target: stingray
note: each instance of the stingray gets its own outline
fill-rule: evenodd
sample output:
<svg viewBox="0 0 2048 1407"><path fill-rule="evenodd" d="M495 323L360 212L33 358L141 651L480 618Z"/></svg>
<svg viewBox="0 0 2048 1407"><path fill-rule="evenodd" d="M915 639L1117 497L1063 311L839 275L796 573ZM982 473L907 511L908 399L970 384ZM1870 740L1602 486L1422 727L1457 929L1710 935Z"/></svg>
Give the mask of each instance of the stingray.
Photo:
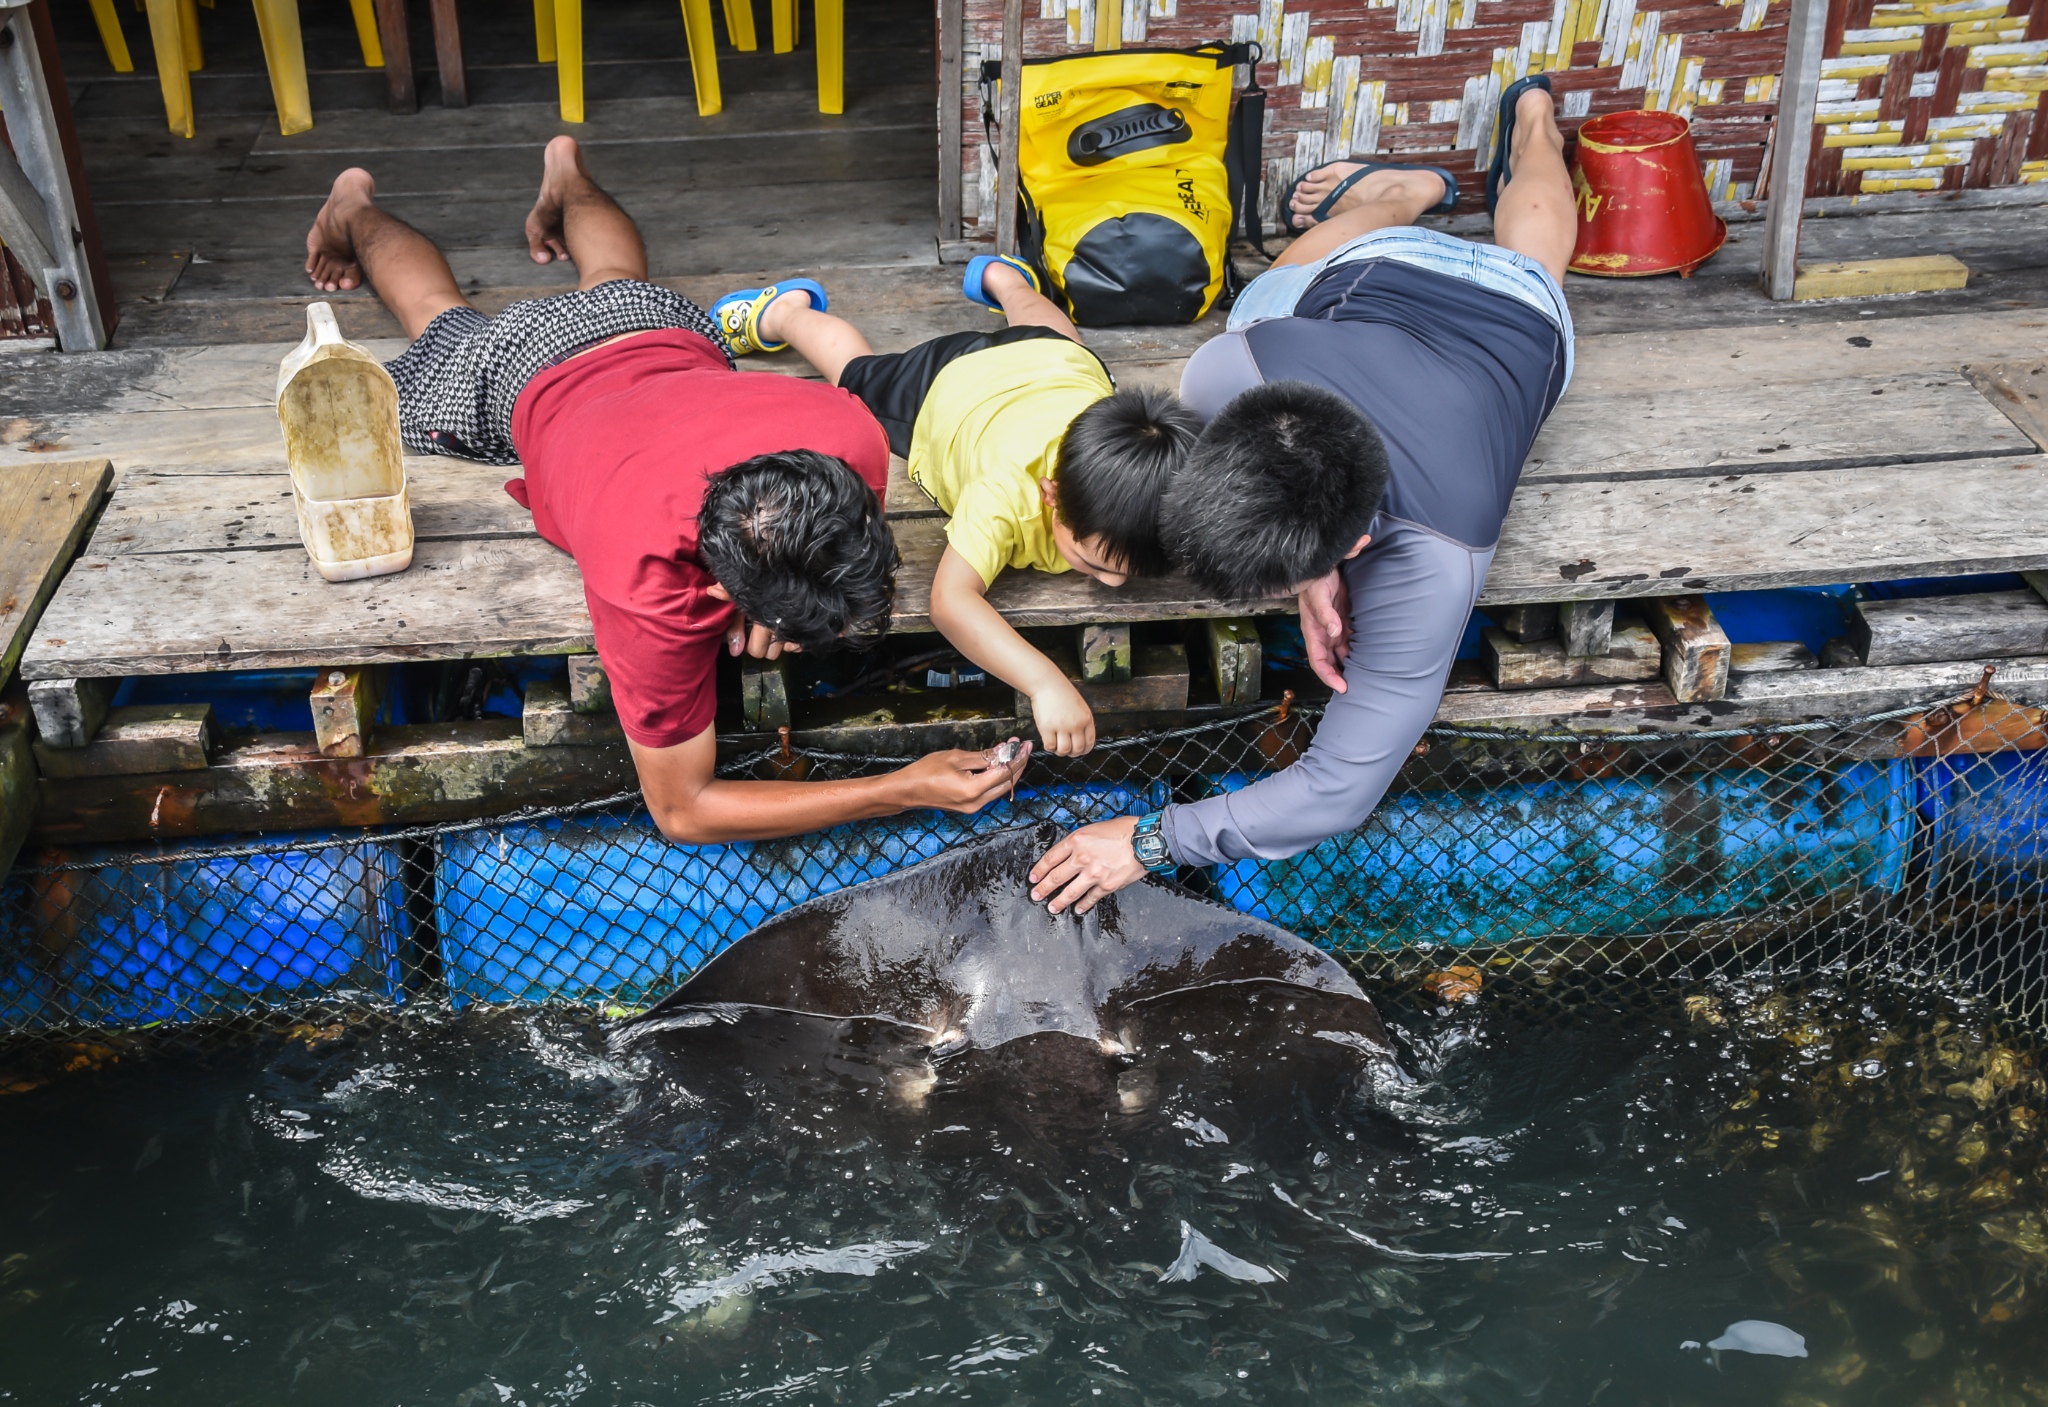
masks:
<svg viewBox="0 0 2048 1407"><path fill-rule="evenodd" d="M1398 1067L1374 1007L1350 974L1326 953L1275 926L1150 879L1106 899L1087 916L1054 915L1028 896L1028 871L1058 832L1042 826L1003 832L896 873L790 909L738 940L657 1006L614 1030L614 1047L643 1070L633 1123L648 1142L677 1149L722 1127L788 1118L808 1138L829 1124L841 1137L923 1138L897 1115L930 1115L910 1123L1002 1131L991 1145L1050 1169L1115 1142L1119 1155L1181 1147L1186 1136L1297 1141L1334 1110L1359 1100Z"/></svg>

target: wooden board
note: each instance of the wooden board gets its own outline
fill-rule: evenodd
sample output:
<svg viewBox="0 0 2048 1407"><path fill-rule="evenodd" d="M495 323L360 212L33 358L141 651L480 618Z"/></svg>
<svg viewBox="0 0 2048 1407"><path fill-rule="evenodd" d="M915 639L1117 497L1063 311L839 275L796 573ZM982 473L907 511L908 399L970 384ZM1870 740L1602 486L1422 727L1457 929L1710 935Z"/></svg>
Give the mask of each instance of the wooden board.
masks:
<svg viewBox="0 0 2048 1407"><path fill-rule="evenodd" d="M1928 255L1809 264L1798 270L1792 296L1797 301L1878 296L1960 289L1968 285L1969 268L1950 254Z"/></svg>
<svg viewBox="0 0 2048 1407"><path fill-rule="evenodd" d="M1930 663L1969 657L2030 656L2048 653L2048 605L2032 589L1898 600L1858 601L1848 636L1864 664L1873 666Z"/></svg>
<svg viewBox="0 0 2048 1407"><path fill-rule="evenodd" d="M61 574L84 539L91 518L111 480L111 468L105 460L49 462L30 466L0 466L0 683L11 676L30 633L58 585Z"/></svg>
<svg viewBox="0 0 2048 1407"><path fill-rule="evenodd" d="M1965 373L1981 392L2042 450L2048 451L2048 361L1972 364L1964 368Z"/></svg>
<svg viewBox="0 0 2048 1407"><path fill-rule="evenodd" d="M1537 601L1682 594L1908 577L2016 571L2048 565L2048 463L2036 456L1951 463L1934 472L1907 466L1764 475L1525 486L1516 496L1481 601L1482 606Z"/></svg>
<svg viewBox="0 0 2048 1407"><path fill-rule="evenodd" d="M1708 474L1734 469L1758 472L1948 460L2037 452L2034 442L1994 408L1962 373L1953 371L1646 391L1589 387L1564 397L1540 433L1524 471L1523 483Z"/></svg>

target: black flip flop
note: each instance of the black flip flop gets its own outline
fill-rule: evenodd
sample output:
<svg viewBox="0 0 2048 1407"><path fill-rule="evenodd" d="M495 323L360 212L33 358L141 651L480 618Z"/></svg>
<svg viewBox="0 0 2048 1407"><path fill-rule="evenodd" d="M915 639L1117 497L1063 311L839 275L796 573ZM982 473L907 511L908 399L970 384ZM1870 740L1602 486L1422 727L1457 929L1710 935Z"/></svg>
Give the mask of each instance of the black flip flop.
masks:
<svg viewBox="0 0 2048 1407"><path fill-rule="evenodd" d="M1411 163L1363 162L1360 168L1341 180L1309 216L1318 223L1327 219L1341 197L1363 177L1381 170L1424 170L1436 174L1444 181L1447 193L1444 199L1428 209L1430 213L1450 213L1459 197L1455 175L1442 168ZM1290 233L1301 234L1314 226L1297 226L1294 222L1296 214L1292 208L1292 196L1303 183L1328 166L1349 162L1350 157L1320 163L1298 178L1289 186L1282 199L1283 223Z"/></svg>
<svg viewBox="0 0 2048 1407"><path fill-rule="evenodd" d="M1507 166L1514 128L1516 106L1521 95L1534 88L1554 93L1550 76L1539 72L1517 80L1504 91L1500 100L1496 125L1495 153L1487 175L1486 206L1490 215L1497 205L1499 188L1512 178Z"/></svg>

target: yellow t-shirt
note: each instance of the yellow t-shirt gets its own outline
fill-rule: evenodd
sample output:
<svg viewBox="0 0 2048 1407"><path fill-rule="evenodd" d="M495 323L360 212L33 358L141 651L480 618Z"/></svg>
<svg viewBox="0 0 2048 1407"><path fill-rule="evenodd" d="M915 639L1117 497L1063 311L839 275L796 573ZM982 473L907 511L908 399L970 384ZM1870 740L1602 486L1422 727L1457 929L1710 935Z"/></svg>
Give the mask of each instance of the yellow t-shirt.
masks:
<svg viewBox="0 0 2048 1407"><path fill-rule="evenodd" d="M1046 337L989 347L954 360L936 376L914 424L907 473L949 514L948 544L979 572L986 586L1007 566L1057 573L1071 570L1054 543L1051 510L1043 500L1039 481L1052 477L1060 441L1076 415L1115 390L1096 355L1065 337Z"/></svg>

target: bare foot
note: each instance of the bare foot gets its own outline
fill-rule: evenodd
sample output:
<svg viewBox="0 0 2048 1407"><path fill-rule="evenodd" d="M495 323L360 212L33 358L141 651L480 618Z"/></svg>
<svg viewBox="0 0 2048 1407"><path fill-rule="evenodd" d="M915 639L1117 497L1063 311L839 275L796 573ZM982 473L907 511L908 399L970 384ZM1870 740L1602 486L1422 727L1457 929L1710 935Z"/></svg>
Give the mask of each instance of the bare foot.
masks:
<svg viewBox="0 0 2048 1407"><path fill-rule="evenodd" d="M536 202L524 224L531 257L539 264L569 260L563 217L564 190L570 182L589 180L578 142L567 134L552 138L545 149L543 178Z"/></svg>
<svg viewBox="0 0 2048 1407"><path fill-rule="evenodd" d="M1423 199L1422 210L1441 201L1446 193L1442 178L1426 171L1394 168L1376 171L1351 185L1330 213L1334 214L1367 202L1383 200ZM1320 166L1296 189L1289 208L1289 218L1298 233L1321 223L1313 214L1338 184L1369 163L1360 161L1335 161Z"/></svg>
<svg viewBox="0 0 2048 1407"><path fill-rule="evenodd" d="M335 178L328 198L312 224L306 242L308 255L305 268L313 284L323 292L344 291L359 287L363 281L350 232L350 219L361 209L374 204L375 185L370 173L360 168L347 168Z"/></svg>

